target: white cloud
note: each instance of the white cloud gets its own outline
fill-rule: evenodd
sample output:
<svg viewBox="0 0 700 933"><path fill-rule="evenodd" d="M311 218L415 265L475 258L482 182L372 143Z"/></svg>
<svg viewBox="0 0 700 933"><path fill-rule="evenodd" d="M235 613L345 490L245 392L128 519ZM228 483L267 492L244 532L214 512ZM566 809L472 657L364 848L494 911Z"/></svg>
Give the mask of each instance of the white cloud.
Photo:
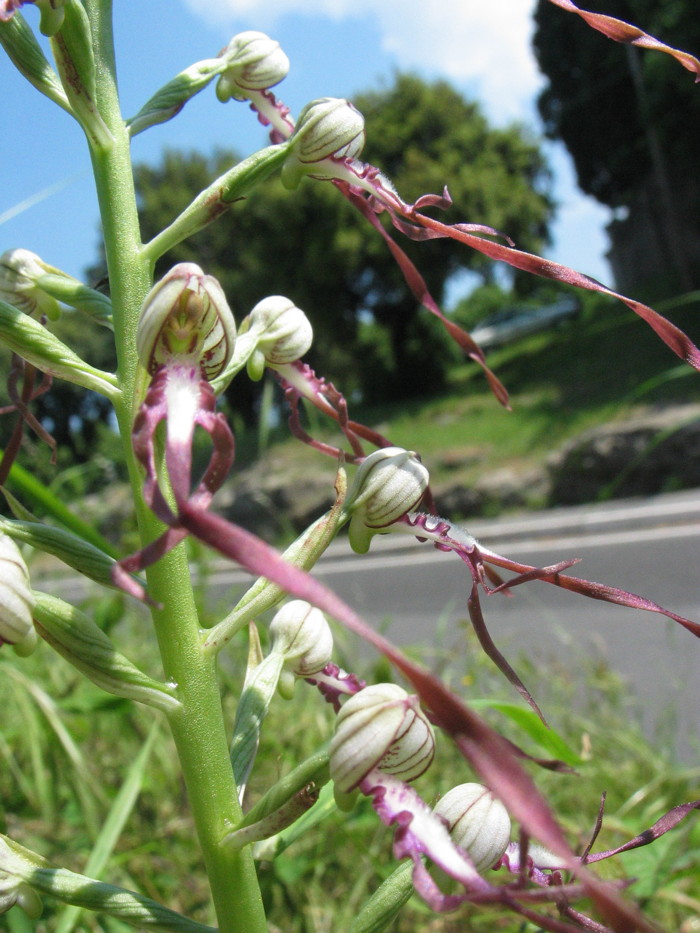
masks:
<svg viewBox="0 0 700 933"><path fill-rule="evenodd" d="M379 29L385 51L401 68L415 68L432 75L448 77L482 102L490 118L500 123L513 119L529 118L531 103L540 81L530 46L532 27L531 18L535 0L493 0L485 3L478 0L409 0L306 0L302 5L296 0L184 0L191 11L213 23L244 19L254 21L259 28L271 28L281 16L292 13L323 17L337 21L346 18L370 18L375 29Z"/></svg>
<svg viewBox="0 0 700 933"><path fill-rule="evenodd" d="M401 62L444 75L461 85L466 84L485 106L490 116L498 121L521 117L532 99L539 83L537 69L530 49L531 31L531 2L522 0L500 0L490 3L478 3L472 0L441 0L439 3L410 4L411 15L407 16L401 2L394 4L395 15L390 18L381 13L385 47Z"/></svg>

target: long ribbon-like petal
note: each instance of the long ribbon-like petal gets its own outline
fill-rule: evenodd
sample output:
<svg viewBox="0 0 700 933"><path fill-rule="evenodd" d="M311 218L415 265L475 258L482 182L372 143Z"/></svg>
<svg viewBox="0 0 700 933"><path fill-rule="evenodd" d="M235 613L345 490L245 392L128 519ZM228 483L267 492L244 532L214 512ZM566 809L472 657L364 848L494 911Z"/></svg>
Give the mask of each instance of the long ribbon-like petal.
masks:
<svg viewBox="0 0 700 933"><path fill-rule="evenodd" d="M412 212L408 215L408 223L389 211L393 225L412 239L421 240L436 238L449 238L459 241L492 259L502 261L514 268L540 276L618 299L649 324L666 345L695 369L700 371L700 350L685 333L649 306L614 291L593 278L561 264L515 248L475 235L462 224L446 224L423 214Z"/></svg>
<svg viewBox="0 0 700 933"><path fill-rule="evenodd" d="M180 525L216 550L237 562L252 573L272 580L293 595L306 600L324 611L379 650L410 681L437 724L452 737L463 754L483 780L528 832L562 859L562 865L573 872L612 929L621 933L656 933L635 907L623 900L613 886L582 870L552 813L531 779L516 759L507 742L466 706L438 679L411 661L390 642L371 628L334 593L307 573L288 563L272 548L254 535L218 516L185 504L179 518Z"/></svg>
<svg viewBox="0 0 700 933"><path fill-rule="evenodd" d="M670 46L664 43L631 24L608 15L592 12L579 7L570 0L548 0L553 4L567 11L578 15L590 26L615 41L661 52L671 55L685 68L695 74L695 81L700 83L700 61L694 56L686 52Z"/></svg>

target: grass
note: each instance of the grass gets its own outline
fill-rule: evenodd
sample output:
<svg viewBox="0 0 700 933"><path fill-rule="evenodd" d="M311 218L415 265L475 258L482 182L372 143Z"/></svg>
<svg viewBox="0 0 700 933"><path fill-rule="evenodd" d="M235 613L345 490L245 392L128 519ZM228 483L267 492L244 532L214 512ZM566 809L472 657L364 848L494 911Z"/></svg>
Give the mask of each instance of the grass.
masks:
<svg viewBox="0 0 700 933"><path fill-rule="evenodd" d="M150 716L128 703L99 693L45 647L24 661L1 661L0 696L7 726L0 777L0 797L5 807L3 831L63 866L82 871L95 843L100 825L151 728ZM597 848L616 846L650 825L673 805L699 796L700 769L682 768L643 738L635 711L619 681L599 661L588 661L585 693L577 696L565 668L529 669L523 658L518 663L527 681L538 685L537 696L561 737L580 759L577 774L556 774L532 767L533 776L555 810L574 848L582 848L594 823L601 791L608 792L605 824ZM336 933L347 928L366 898L394 870L390 831L381 826L365 800L348 815L335 811L311 834L304 836L271 863L261 864L260 877L272 929L290 933ZM170 738L165 729L159 730L141 790L104 877L144 893L203 922L210 922L206 886ZM692 817L654 845L598 867L604 875L632 874L640 879L632 889L662 930L692 930L689 919L700 910L700 821ZM249 804L280 776L317 749L331 735L332 712L311 687L301 683L291 701L275 700L268 718L249 792ZM421 656L466 698L512 699L511 692L481 655L469 630L462 629L449 645L437 636L429 648L415 647L412 653ZM393 933L527 930L510 915L464 907L455 914L435 916L414 896L392 926ZM417 783L418 792L430 802L453 784L474 778L448 740L440 741L435 765ZM232 652L222 663L222 690L231 723L242 672L239 655ZM542 755L543 748L495 709L484 716L530 752ZM71 929L85 933L119 933L127 928L84 912ZM153 649L139 625L127 620L117 630L131 641L131 656L151 655ZM27 684L48 683L56 700L49 716ZM44 918L28 929L43 933L55 930L60 910L47 902ZM386 679L384 663L360 672L369 679ZM57 741L59 725L80 749L74 756L65 741ZM22 926L9 926L10 933L24 933Z"/></svg>

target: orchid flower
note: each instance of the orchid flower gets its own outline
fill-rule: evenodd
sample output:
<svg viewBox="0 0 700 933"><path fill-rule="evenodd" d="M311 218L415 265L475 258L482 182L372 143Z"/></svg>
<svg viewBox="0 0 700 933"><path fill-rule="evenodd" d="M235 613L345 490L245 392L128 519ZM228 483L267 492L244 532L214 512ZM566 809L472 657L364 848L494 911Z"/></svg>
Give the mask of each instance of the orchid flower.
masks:
<svg viewBox="0 0 700 933"><path fill-rule="evenodd" d="M169 527L161 537L137 554L120 562L114 569L114 579L123 588L139 597L143 596L142 588L129 577L130 571L147 567L183 539L187 532L179 526L178 515L184 504L190 501L197 509L206 509L227 475L233 460L234 440L225 418L215 411L216 397L208 382L221 372L231 358L236 334L235 321L218 282L194 264L184 262L174 267L148 294L143 305L137 332L137 348L142 365L151 376L151 382L134 424L133 433L134 452L145 470L144 498L156 515ZM192 441L197 424L209 434L213 445L210 461L196 489L192 491ZM163 489L157 467L155 431L162 420L166 422L165 460L168 485Z"/></svg>
<svg viewBox="0 0 700 933"><path fill-rule="evenodd" d="M561 870L577 870L575 860L558 857L540 845L532 847L528 856L528 838L523 836L520 844L509 843L511 823L505 806L482 784L464 783L450 790L432 810L409 784L429 766L433 753L432 730L416 699L394 684L377 684L354 693L339 710L336 731L330 746L330 772L339 806L344 807L353 799L347 795L358 791L368 797L384 825L395 828L393 851L396 859L410 858L413 864L411 881L416 891L433 911L451 911L465 903L497 903L537 923L540 929L562 933L583 928L603 932L611 930L569 907L567 897L581 897L591 879L564 884ZM459 885L458 893L444 893L431 873L426 859ZM485 870L504 867L517 877L512 881L496 884L483 877ZM531 908L551 900L562 916L575 922L575 926ZM694 805L690 804L666 820L667 828L679 821ZM635 921L631 929L651 929L628 913L624 921ZM584 858L577 863L583 875Z"/></svg>
<svg viewBox="0 0 700 933"><path fill-rule="evenodd" d="M289 69L289 61L279 44L263 33L251 30L236 34L219 56L227 61L227 67L218 80L216 89L217 97L223 102L233 99L241 101L249 100L251 109L257 113L259 121L263 126L271 126L270 139L273 144L281 142L288 137L294 128L294 122L291 118L289 108L278 100L270 89L284 79Z"/></svg>
<svg viewBox="0 0 700 933"><path fill-rule="evenodd" d="M295 175L288 169L286 177L297 183L301 171L313 177L330 178L343 194L367 219L385 239L416 299L439 318L452 337L483 369L495 394L503 404L507 404L507 395L499 381L487 367L483 353L470 337L442 314L413 263L380 223L378 215L386 212L395 228L410 239L417 241L440 238L454 239L495 260L503 261L514 268L617 298L646 321L674 352L700 371L700 351L685 334L655 311L642 303L626 297L608 288L590 277L565 266L520 250L505 236L506 243L500 243L488 237L503 237L497 230L480 225L460 223L446 224L423 213L424 208L446 209L452 202L446 187L441 195L427 194L412 203L404 202L390 181L376 168L352 156L345 156L341 146L335 153L325 156L314 166L292 149L287 161L296 159L298 164ZM290 142L303 130L302 124L298 123ZM320 135L322 126L315 129Z"/></svg>

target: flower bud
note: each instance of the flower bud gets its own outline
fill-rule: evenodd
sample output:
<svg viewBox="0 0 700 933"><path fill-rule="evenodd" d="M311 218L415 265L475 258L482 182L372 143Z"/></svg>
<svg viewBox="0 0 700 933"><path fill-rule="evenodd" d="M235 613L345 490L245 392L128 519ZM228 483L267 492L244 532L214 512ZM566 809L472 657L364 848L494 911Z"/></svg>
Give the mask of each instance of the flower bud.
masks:
<svg viewBox="0 0 700 933"><path fill-rule="evenodd" d="M232 356L236 333L235 322L222 288L214 277L204 274L198 265L191 263L182 263L175 266L146 296L139 320L137 334L137 348L141 364L152 374L161 366L176 362L190 362L200 367L208 380L215 378L225 367Z"/></svg>
<svg viewBox="0 0 700 933"><path fill-rule="evenodd" d="M302 177L308 174L315 178L327 179L336 177L333 162L360 157L365 141L365 128L363 115L347 100L335 98L323 98L311 102L302 110L290 139L291 151L282 167L281 180L285 187L292 189L298 185Z"/></svg>
<svg viewBox="0 0 700 933"><path fill-rule="evenodd" d="M509 815L503 804L483 785L476 783L466 783L454 787L443 796L434 808L434 812L443 818L447 822L453 841L468 853L478 871L483 871L490 868L501 858L510 840L511 824Z"/></svg>
<svg viewBox="0 0 700 933"><path fill-rule="evenodd" d="M27 655L35 648L38 639L34 626L32 612L35 601L30 585L28 570L19 549L11 538L4 534L0 534L0 644L8 643L14 646L15 652L21 655Z"/></svg>
<svg viewBox="0 0 700 933"><path fill-rule="evenodd" d="M240 33L233 37L219 56L227 60L228 66L218 80L216 90L217 97L223 102L233 98L237 100L247 100L249 91L265 90L276 85L285 78L289 70L289 60L277 41L273 40L263 33L251 30Z"/></svg>
<svg viewBox="0 0 700 933"><path fill-rule="evenodd" d="M299 677L307 677L323 669L330 662L333 645L333 637L329 626L322 612L307 602L300 600L292 600L284 605L274 616L269 628L273 651L284 655L286 667Z"/></svg>
<svg viewBox="0 0 700 933"><path fill-rule="evenodd" d="M30 315L38 317L45 315L52 320L57 318L60 313L59 303L42 289L39 283L41 276L62 274L59 270L47 264L37 255L29 250L19 248L8 250L0 256L0 299Z"/></svg>
<svg viewBox="0 0 700 933"><path fill-rule="evenodd" d="M344 793L351 792L374 767L407 782L417 778L429 767L434 755L434 735L432 727L419 705L418 697L407 694L399 685L385 683L366 687L348 699L338 714L335 733L330 746L330 766L331 776L337 788Z"/></svg>
<svg viewBox="0 0 700 933"><path fill-rule="evenodd" d="M251 335L256 335L256 347L248 363L248 369L250 377L259 380L266 365L274 366L294 362L302 357L310 348L313 338L312 326L304 313L290 300L282 296L270 296L259 302L255 306L241 328L241 333L247 330Z"/></svg>
<svg viewBox="0 0 700 933"><path fill-rule="evenodd" d="M352 549L358 553L366 553L373 534L397 520L418 505L429 483L429 473L415 453L396 447L388 447L376 451L367 457L359 467L346 501L346 508L353 511L349 527L349 539Z"/></svg>

